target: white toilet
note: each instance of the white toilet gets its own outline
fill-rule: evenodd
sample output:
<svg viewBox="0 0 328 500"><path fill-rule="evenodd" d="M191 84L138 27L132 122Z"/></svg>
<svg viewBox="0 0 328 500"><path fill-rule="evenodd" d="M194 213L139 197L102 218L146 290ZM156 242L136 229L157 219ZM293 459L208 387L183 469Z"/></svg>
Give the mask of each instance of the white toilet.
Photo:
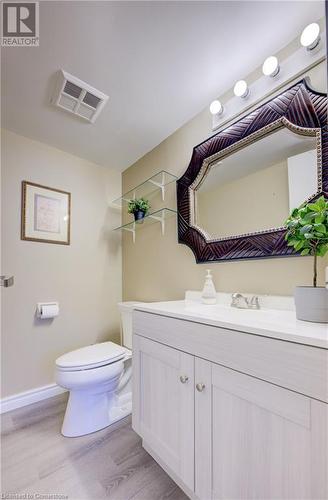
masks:
<svg viewBox="0 0 328 500"><path fill-rule="evenodd" d="M56 369L55 378L58 385L69 390L70 392L61 433L67 437L77 437L97 431L130 414L132 409L131 377L132 373L132 313L134 308L138 303L134 302L124 303L119 304L122 321L122 340L123 346L110 342L106 342L87 346L62 355L56 361Z"/></svg>

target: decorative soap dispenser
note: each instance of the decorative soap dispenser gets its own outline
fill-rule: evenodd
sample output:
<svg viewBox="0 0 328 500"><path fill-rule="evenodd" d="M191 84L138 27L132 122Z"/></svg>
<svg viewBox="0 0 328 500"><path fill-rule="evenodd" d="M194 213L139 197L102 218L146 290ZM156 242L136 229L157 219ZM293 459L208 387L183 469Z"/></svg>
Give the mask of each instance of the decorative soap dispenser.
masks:
<svg viewBox="0 0 328 500"><path fill-rule="evenodd" d="M201 297L202 297L202 302L203 304L212 305L217 303L217 299L216 290L215 288L210 270L207 270L207 273L205 278L205 282Z"/></svg>

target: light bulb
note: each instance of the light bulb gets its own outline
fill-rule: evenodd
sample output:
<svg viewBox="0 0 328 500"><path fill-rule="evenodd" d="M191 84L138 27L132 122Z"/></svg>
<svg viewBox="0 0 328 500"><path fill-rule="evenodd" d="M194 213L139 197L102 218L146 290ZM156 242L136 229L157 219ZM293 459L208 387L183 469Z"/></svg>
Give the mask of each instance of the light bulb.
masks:
<svg viewBox="0 0 328 500"><path fill-rule="evenodd" d="M275 56L269 56L264 62L262 67L262 71L265 76L269 76L273 77L277 75L279 73L280 69L280 68L277 57Z"/></svg>
<svg viewBox="0 0 328 500"><path fill-rule="evenodd" d="M243 98L246 98L249 94L249 89L245 80L241 80L237 81L234 87L234 92L235 96Z"/></svg>
<svg viewBox="0 0 328 500"><path fill-rule="evenodd" d="M223 107L220 101L218 100L214 100L210 105L210 112L212 115L221 114L223 111Z"/></svg>
<svg viewBox="0 0 328 500"><path fill-rule="evenodd" d="M316 23L312 23L305 27L305 28L302 33L300 38L300 42L302 46L306 47L307 50L313 50L318 44L320 40L320 28L318 24Z"/></svg>

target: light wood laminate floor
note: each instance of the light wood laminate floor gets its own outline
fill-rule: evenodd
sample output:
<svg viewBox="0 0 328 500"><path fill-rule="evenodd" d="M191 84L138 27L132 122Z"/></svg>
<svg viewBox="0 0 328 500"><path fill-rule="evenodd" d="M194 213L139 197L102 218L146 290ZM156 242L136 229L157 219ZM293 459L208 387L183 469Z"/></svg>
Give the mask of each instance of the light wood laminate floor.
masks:
<svg viewBox="0 0 328 500"><path fill-rule="evenodd" d="M94 499L109 498L113 500L157 500L161 499L174 500L188 500L185 495L142 447L140 437L131 429L131 418L128 417L103 430L90 435L77 438L65 438L59 433L66 405L66 394L4 414L1 418L2 428L2 482L1 493L31 494L34 500L39 495L60 495L69 499Z"/></svg>

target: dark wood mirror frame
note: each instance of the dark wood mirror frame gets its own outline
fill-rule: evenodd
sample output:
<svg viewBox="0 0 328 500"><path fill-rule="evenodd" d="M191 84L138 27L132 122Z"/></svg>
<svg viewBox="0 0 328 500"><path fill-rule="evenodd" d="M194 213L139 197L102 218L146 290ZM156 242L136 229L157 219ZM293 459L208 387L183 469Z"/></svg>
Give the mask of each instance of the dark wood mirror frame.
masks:
<svg viewBox="0 0 328 500"><path fill-rule="evenodd" d="M262 105L248 115L198 145L194 147L192 157L187 170L177 182L178 238L179 243L189 246L193 252L197 263L233 260L267 258L299 255L285 243L285 229L281 228L268 230L220 239L210 240L204 231L195 224L194 206L195 194L194 190L199 178L206 174L206 170L211 162L249 144L270 133L284 126L300 134L317 136L318 182L318 191L313 196L313 200L323 194L328 199L328 150L327 95L313 90L305 78L268 102Z"/></svg>

